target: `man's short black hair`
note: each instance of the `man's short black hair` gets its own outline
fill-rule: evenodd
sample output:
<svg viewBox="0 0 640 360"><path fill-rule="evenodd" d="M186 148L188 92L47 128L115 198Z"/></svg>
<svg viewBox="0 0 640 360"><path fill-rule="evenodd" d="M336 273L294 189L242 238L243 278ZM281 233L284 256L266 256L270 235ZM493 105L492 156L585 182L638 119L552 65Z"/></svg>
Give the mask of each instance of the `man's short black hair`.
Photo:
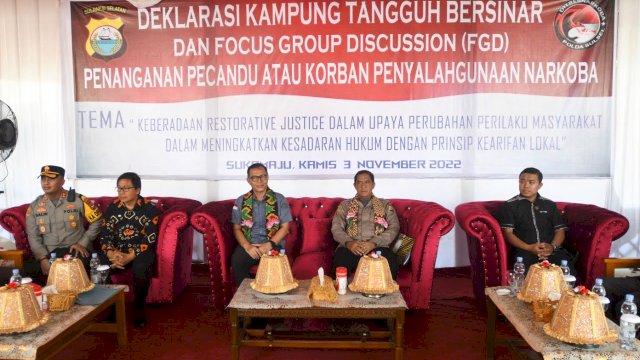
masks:
<svg viewBox="0 0 640 360"><path fill-rule="evenodd" d="M525 174L533 174L537 176L540 183L541 181L542 183L543 175L540 170L537 169L532 167L528 167L521 171L520 175Z"/></svg>
<svg viewBox="0 0 640 360"><path fill-rule="evenodd" d="M133 172L125 172L118 177L117 182L118 182L123 179L127 179L130 180L134 188L139 189L141 189L141 180L139 176L135 173Z"/></svg>
<svg viewBox="0 0 640 360"><path fill-rule="evenodd" d="M354 185L357 181L357 177L362 174L367 174L370 178L372 183L375 183L374 176L375 175L371 172L367 170L361 170L357 172L354 177Z"/></svg>
<svg viewBox="0 0 640 360"><path fill-rule="evenodd" d="M265 165L261 163L258 162L251 165L247 168L247 177L251 176L250 175L250 171L254 169L260 168L264 169L265 172L268 176L268 171Z"/></svg>

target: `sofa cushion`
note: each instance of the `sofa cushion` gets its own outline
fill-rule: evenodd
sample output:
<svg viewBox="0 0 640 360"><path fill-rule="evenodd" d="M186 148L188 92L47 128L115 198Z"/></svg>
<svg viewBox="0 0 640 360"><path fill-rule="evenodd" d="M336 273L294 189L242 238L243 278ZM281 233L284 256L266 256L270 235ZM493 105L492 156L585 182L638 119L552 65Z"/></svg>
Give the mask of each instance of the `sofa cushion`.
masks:
<svg viewBox="0 0 640 360"><path fill-rule="evenodd" d="M299 280L306 279L310 279L318 275L318 268L322 267L325 274L330 275L332 274L332 268L333 252L321 251L319 252L314 252L304 253L295 258L291 266L294 277Z"/></svg>
<svg viewBox="0 0 640 360"><path fill-rule="evenodd" d="M398 262L402 265L406 265L409 261L412 249L415 243L415 239L403 234L400 234L397 239L392 245L391 250L396 254Z"/></svg>
<svg viewBox="0 0 640 360"><path fill-rule="evenodd" d="M331 233L331 228L332 218L312 218L308 217L301 220L304 237L301 246L300 252L301 254L313 252L320 252L325 251L332 252L335 247L335 242Z"/></svg>

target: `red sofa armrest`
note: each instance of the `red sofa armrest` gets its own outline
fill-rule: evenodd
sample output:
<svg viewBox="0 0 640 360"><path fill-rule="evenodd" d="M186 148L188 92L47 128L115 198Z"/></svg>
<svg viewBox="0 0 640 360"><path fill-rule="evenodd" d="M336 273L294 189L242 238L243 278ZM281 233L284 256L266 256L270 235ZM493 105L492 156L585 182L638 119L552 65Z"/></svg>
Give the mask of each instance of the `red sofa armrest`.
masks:
<svg viewBox="0 0 640 360"><path fill-rule="evenodd" d="M390 199L406 226L401 231L416 240L412 250L409 264L411 276L410 286L405 288L404 296L410 309L425 309L429 307L436 258L441 237L446 234L453 228L455 221L453 213L437 203L414 200L404 200Z"/></svg>
<svg viewBox="0 0 640 360"><path fill-rule="evenodd" d="M459 225L466 234L470 260L472 281L474 288L474 293L477 299L484 299L484 288L493 286L506 285L506 279L502 276L507 273L508 248L504 238L498 221L494 215L503 205L505 201L486 201L484 202L471 202L458 205L455 209L456 218Z"/></svg>
<svg viewBox="0 0 640 360"><path fill-rule="evenodd" d="M152 279L152 287L147 302L172 302L184 289L191 281L191 268L193 245L193 232L189 222L192 212L202 204L198 201L182 198L149 196L148 199L156 202L156 207L160 210L158 233L158 240L156 246L156 252L157 258L155 275Z"/></svg>
<svg viewBox="0 0 640 360"><path fill-rule="evenodd" d="M26 231L26 212L29 204L24 204L14 207L5 209L0 214L0 225L14 237L16 244L16 248L24 251L23 258L26 259L31 256L31 252Z"/></svg>
<svg viewBox="0 0 640 360"><path fill-rule="evenodd" d="M227 305L233 295L234 283L233 277L230 270L231 266L231 255L236 245L236 241L233 237L231 222L231 214L234 203L234 200L225 200L210 202L201 206L194 211L191 217L191 223L194 228L203 234L206 254L208 260L210 273L210 279L213 295L213 302L216 307L221 308Z"/></svg>
<svg viewBox="0 0 640 360"><path fill-rule="evenodd" d="M595 278L605 276L605 269L603 259L610 256L611 243L621 237L628 231L629 221L622 215L604 208L589 204L563 203L559 202L558 206L569 228L565 243L567 248L579 252L578 262L576 266L578 273L578 282L589 287L594 283Z"/></svg>

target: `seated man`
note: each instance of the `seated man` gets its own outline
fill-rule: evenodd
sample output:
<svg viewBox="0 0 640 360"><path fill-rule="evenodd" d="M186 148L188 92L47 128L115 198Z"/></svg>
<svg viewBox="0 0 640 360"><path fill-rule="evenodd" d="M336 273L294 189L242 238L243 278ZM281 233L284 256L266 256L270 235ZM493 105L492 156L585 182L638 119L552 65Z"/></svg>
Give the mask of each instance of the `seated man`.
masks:
<svg viewBox="0 0 640 360"><path fill-rule="evenodd" d="M504 238L514 247L515 256L522 256L526 269L533 264L545 259L557 265L561 265L561 260L571 260L571 255L567 250L562 248L562 244L565 238L565 231L567 227L554 202L541 196L538 191L542 186L543 174L536 168L526 168L519 174L519 195L507 200L503 208L500 223ZM571 273L575 275L574 261L568 261Z"/></svg>
<svg viewBox="0 0 640 360"><path fill-rule="evenodd" d="M82 195L76 194L74 190L67 191L63 189L65 171L62 167L51 165L41 167L40 180L44 194L37 197L29 206L26 213L26 230L30 247L34 257L37 261L42 274L47 275L49 271L49 254L55 252L58 259L68 254L78 257L88 270L90 256L91 244L100 231L102 215L92 202ZM89 223L89 228L85 231L83 219Z"/></svg>
<svg viewBox="0 0 640 360"><path fill-rule="evenodd" d="M109 205L105 214L105 226L101 234L102 249L103 253L101 257L103 262L109 261L113 272L131 267L134 278L134 292L135 296L134 313L134 322L136 327L144 327L146 322L144 307L150 284L152 273L152 267L156 259L155 245L157 240L159 215L156 205L140 196L141 186L141 178L136 174L129 171L119 176L117 184L118 199Z"/></svg>
<svg viewBox="0 0 640 360"><path fill-rule="evenodd" d="M251 187L251 191L237 198L232 211L233 234L238 243L231 257L232 270L234 275L235 283L239 286L244 279L249 277L250 268L259 263L260 257L273 249L284 248L285 237L289 231L289 223L292 219L289 206L283 195L275 192L268 187L268 174L267 169L262 163L255 163L247 168L247 181Z"/></svg>
<svg viewBox="0 0 640 360"><path fill-rule="evenodd" d="M393 278L396 279L398 268L398 263L396 257L389 247L392 242L398 236L400 225L395 209L388 201L375 197L372 192L375 187L374 175L370 171L361 170L354 176L354 186L357 192L354 198L345 200L339 205L332 222L332 234L338 245L333 258L333 275L337 267L346 267L349 274L354 274L361 256L378 251L387 259Z"/></svg>

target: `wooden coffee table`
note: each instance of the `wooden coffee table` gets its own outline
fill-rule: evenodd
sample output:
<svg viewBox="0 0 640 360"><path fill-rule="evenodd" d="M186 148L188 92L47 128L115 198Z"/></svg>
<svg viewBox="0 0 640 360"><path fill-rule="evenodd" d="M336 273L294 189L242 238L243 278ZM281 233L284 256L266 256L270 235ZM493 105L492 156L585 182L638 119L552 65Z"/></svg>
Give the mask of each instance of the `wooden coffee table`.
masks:
<svg viewBox="0 0 640 360"><path fill-rule="evenodd" d="M116 334L119 345L125 345L127 341L125 311L125 301L124 292L127 286L114 285L117 291L107 299L99 305L81 306L76 304L69 310L62 312L48 312L49 319L46 323L29 332L17 334L0 335L0 358L23 359L46 359L51 357L78 338L87 331L112 333ZM95 321L96 316L111 307L115 307L116 323L104 323Z"/></svg>
<svg viewBox="0 0 640 360"><path fill-rule="evenodd" d="M229 304L230 314L232 359L238 360L241 346L258 347L319 348L350 349L393 349L397 360L403 359L403 338L406 304L399 291L378 299L367 298L358 293L349 292L345 295L339 295L337 303L312 303L306 295L310 280L300 280L298 288L282 295L269 295L258 293L250 287L251 279L246 279L241 285ZM337 334L325 331L321 332L305 331L299 332L287 331L279 332L274 330L249 328L251 318L315 319L386 319L388 328L380 330L365 331L351 334Z"/></svg>
<svg viewBox="0 0 640 360"><path fill-rule="evenodd" d="M587 349L563 342L546 334L543 329L544 323L534 321L534 314L529 304L508 295L497 295L496 290L505 287L493 287L484 289L487 296L487 308L488 314L486 340L486 359L494 359L494 348L497 343L495 329L497 310L501 312L515 328L530 347L544 359L617 359L640 359L640 352L631 352L621 349L618 341L604 344L597 347ZM619 327L609 319L608 323L609 329L618 331ZM640 347L640 342L636 341L636 346Z"/></svg>

